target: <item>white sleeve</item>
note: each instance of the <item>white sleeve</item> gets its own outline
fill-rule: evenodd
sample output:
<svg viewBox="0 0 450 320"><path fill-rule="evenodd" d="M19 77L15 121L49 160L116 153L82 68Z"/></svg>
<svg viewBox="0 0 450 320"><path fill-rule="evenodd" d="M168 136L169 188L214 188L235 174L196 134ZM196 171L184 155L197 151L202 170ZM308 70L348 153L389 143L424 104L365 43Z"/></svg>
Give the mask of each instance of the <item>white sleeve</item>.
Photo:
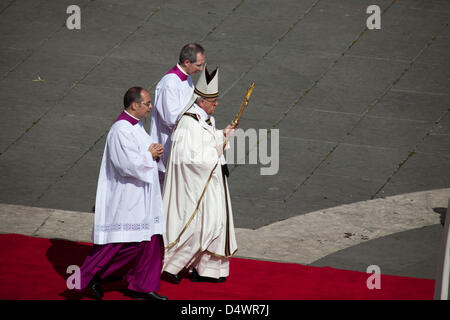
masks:
<svg viewBox="0 0 450 320"><path fill-rule="evenodd" d="M172 148L169 162L173 165L176 164L187 168L196 174L203 174L205 171L207 175L218 160L218 152L216 143L211 138L211 134L209 133L196 122L198 121L188 117L183 117L173 135L172 136Z"/></svg>
<svg viewBox="0 0 450 320"><path fill-rule="evenodd" d="M138 143L136 139L132 134L132 133L126 130L113 130L108 138L108 146L109 150L108 155L111 160L114 167L119 173L120 175L132 177L147 183L153 183L153 170L157 170L156 162L148 150L140 151L138 147Z"/></svg>
<svg viewBox="0 0 450 320"><path fill-rule="evenodd" d="M226 164L226 160L224 151L230 149L230 145L229 140L225 146L225 148L223 148L223 144L225 143L226 139L224 135L223 134L223 130L220 130L216 129L215 133L216 139L219 143L218 147L219 149L218 150L220 157L220 161L222 165L225 164Z"/></svg>
<svg viewBox="0 0 450 320"><path fill-rule="evenodd" d="M216 141L219 142L222 146L225 141L225 136L223 134L223 130L216 129L215 131Z"/></svg>
<svg viewBox="0 0 450 320"><path fill-rule="evenodd" d="M173 130L177 119L184 106L181 105L180 100L180 95L179 91L174 87L170 86L166 86L160 89L158 93L159 97L157 102L155 106L161 118L166 126Z"/></svg>

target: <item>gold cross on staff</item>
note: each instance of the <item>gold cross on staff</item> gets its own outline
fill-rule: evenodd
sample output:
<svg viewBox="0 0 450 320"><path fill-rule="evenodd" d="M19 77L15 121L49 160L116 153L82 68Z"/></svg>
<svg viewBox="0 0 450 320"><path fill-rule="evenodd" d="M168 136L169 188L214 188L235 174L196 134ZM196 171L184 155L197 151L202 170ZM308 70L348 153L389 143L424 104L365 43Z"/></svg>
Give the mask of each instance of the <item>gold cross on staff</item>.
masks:
<svg viewBox="0 0 450 320"><path fill-rule="evenodd" d="M255 84L253 81L252 83L247 91L242 104L236 116L232 122L232 126L236 128L238 125L241 117L244 110L247 106L249 102L250 97L254 88Z"/></svg>

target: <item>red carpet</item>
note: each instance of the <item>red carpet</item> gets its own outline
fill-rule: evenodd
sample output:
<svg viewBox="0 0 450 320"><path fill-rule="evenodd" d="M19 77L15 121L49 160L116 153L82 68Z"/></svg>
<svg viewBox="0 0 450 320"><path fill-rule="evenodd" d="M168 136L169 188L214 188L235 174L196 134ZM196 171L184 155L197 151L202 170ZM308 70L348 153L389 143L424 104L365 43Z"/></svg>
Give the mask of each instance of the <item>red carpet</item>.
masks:
<svg viewBox="0 0 450 320"><path fill-rule="evenodd" d="M160 293L174 300L288 300L313 299L317 300L332 299L354 299L363 300L384 299L388 300L393 299L418 300L433 299L434 280L381 275L381 289L369 290L366 286L367 278L372 274L328 268L312 267L296 264L268 262L263 261L233 258L230 263L230 275L225 283L214 284L206 283L193 283L185 278L178 286L162 281ZM67 269L68 265L81 265L90 248L90 244L61 240L37 238L14 234L0 234L0 299L79 299L80 297L66 287ZM105 292L105 299L129 299L123 294L127 284L120 281L106 284L103 288Z"/></svg>

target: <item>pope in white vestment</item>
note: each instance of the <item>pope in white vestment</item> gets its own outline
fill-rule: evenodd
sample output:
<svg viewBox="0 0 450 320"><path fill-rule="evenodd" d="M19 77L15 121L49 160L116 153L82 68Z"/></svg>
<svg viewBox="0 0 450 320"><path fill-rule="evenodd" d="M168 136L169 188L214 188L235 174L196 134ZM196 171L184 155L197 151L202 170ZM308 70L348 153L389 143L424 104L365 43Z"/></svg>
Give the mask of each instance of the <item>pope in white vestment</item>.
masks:
<svg viewBox="0 0 450 320"><path fill-rule="evenodd" d="M224 131L215 129L215 118L211 115L217 104L217 70L213 73L212 80L208 83L204 79L207 72L206 67L195 89L199 104L195 103L181 116L172 137L173 142L167 169L167 174L163 194L163 203L167 219L166 226L165 243L166 249L163 270L173 276L179 278L177 274L183 269L192 267L196 279L223 279L229 275L229 259L237 250L231 204L227 179L222 169L224 164L223 145L225 140ZM215 88L216 94L207 94L211 87Z"/></svg>

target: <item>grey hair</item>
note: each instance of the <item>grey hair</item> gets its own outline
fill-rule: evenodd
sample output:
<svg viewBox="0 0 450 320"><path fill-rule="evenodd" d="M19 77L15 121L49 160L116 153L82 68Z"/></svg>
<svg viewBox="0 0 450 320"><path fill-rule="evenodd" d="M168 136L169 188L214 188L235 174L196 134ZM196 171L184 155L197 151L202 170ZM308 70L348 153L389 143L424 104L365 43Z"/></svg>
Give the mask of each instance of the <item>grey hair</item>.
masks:
<svg viewBox="0 0 450 320"><path fill-rule="evenodd" d="M200 53L204 54L204 48L200 45L196 43L188 43L181 49L179 57L179 64L181 65L185 62L183 61L189 60L189 62L194 63L197 61L197 54Z"/></svg>
<svg viewBox="0 0 450 320"><path fill-rule="evenodd" d="M207 101L204 97L198 96L195 101L196 104L199 104L200 101L205 101L206 100Z"/></svg>

